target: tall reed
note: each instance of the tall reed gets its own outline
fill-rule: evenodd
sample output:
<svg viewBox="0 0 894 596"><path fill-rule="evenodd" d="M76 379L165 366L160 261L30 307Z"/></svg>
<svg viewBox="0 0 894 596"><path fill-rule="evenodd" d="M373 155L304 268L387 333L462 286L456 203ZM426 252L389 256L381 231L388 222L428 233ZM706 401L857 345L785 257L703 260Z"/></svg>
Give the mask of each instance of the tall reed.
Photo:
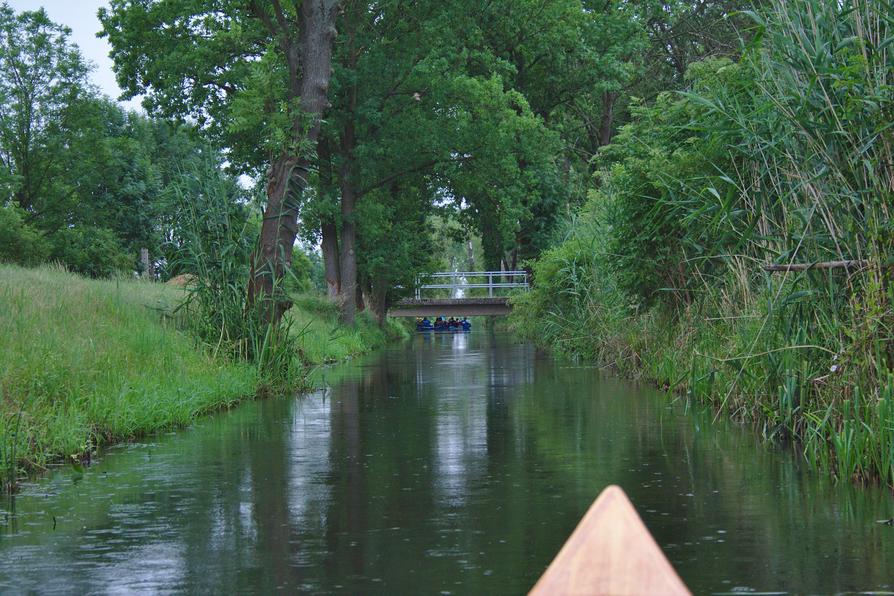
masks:
<svg viewBox="0 0 894 596"><path fill-rule="evenodd" d="M712 60L691 67L685 93L661 95L653 105L633 105L634 118L601 155L600 184L565 244L545 254L535 266L536 290L519 300L519 316L543 319L541 339L569 352L643 374L669 387L676 387L737 417L753 421L767 439L793 442L810 462L843 477L894 483L890 376L894 362L891 268L894 237L890 214L894 184L894 96L891 92L894 7L883 1L772 0L751 17L755 28L739 62ZM771 273L762 268L769 264L808 264L829 261L850 261L854 267Z"/></svg>
<svg viewBox="0 0 894 596"><path fill-rule="evenodd" d="M185 288L188 297L179 309L185 311L190 329L215 355L223 353L228 357L252 362L257 368L261 382L261 391L281 390L299 383L302 375L296 340L300 332L293 331L288 317L277 323L267 321L260 304L248 300L249 262L256 244L258 227L249 218L248 206L234 182L224 175L209 175L213 168L204 166L200 172L182 174L179 184L173 185L171 199L176 203L180 216L181 242L172 265L174 270L189 275ZM282 282L274 289L284 292Z"/></svg>

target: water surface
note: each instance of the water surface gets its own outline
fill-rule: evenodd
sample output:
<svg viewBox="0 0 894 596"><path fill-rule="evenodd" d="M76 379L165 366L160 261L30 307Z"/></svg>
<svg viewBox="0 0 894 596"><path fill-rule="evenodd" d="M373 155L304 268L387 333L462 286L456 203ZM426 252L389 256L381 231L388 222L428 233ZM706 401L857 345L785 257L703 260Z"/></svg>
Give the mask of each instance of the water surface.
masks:
<svg viewBox="0 0 894 596"><path fill-rule="evenodd" d="M793 456L758 445L747 431L670 403L666 396L613 379L595 369L556 362L529 345L477 332L466 335L428 335L360 362L327 371L329 388L307 396L254 402L204 420L187 430L112 449L83 473L65 468L29 485L0 514L0 591L82 592L94 591L251 592L290 591L388 593L523 593L533 585L602 487L621 484L685 582L697 593L894 591L894 528L875 522L894 516L894 500L886 491L839 486L801 469Z"/></svg>

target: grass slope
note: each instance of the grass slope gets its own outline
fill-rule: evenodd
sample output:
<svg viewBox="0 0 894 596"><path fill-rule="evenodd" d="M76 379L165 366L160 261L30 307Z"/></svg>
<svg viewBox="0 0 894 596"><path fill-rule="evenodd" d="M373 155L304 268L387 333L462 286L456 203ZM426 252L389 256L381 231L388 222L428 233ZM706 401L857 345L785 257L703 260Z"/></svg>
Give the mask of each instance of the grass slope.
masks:
<svg viewBox="0 0 894 596"><path fill-rule="evenodd" d="M39 469L50 461L81 456L95 446L185 424L198 416L255 395L258 384L257 370L248 364L212 358L169 314L183 297L183 289L136 281L93 281L53 268L29 269L0 265L0 477L9 480L14 468ZM394 321L381 330L365 316L352 330L339 327L336 311L324 300L301 296L291 314L305 363L333 362L370 350L406 332Z"/></svg>
<svg viewBox="0 0 894 596"><path fill-rule="evenodd" d="M338 321L338 306L322 297L311 295L299 295L293 297L293 308L288 311L287 316L292 320L292 331L297 337L297 341L304 363L317 364L338 362L357 355L369 352L392 341L406 339L411 335L407 327L393 319L387 319L384 328L380 328L373 318L364 312L358 314L354 327L345 327Z"/></svg>
<svg viewBox="0 0 894 596"><path fill-rule="evenodd" d="M50 268L28 269L0 265L0 429L3 471L7 473L13 460L29 468L38 468L54 457L80 455L94 445L186 423L205 411L225 406L253 394L257 375L251 366L210 359L162 313L171 309L181 297L180 290L150 283L89 280Z"/></svg>

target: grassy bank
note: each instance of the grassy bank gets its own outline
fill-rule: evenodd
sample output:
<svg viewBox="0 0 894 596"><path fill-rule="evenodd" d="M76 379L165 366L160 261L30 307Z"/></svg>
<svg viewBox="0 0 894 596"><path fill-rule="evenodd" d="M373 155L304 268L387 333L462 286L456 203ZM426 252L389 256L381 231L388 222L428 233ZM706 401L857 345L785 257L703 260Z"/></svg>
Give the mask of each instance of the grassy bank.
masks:
<svg viewBox="0 0 894 596"><path fill-rule="evenodd" d="M890 82L894 55L886 49L894 35L894 8L877 3L771 0L754 17L755 35L739 61L707 60L688 69L689 87L631 107L633 118L599 154L599 171L589 200L570 225L566 238L534 264L535 289L516 303L517 328L536 327L538 341L563 353L604 364L693 396L738 419L753 423L767 439L792 443L811 464L840 478L894 485L894 247L890 213L894 180Z"/></svg>
<svg viewBox="0 0 894 596"><path fill-rule="evenodd" d="M406 339L411 335L407 327L393 319L387 319L384 327L379 327L372 317L365 313L360 313L353 328L340 325L337 305L319 296L306 294L293 296L293 307L288 313L292 332L297 338L297 346L303 361L310 365L338 362L357 355L366 353L383 346L390 342Z"/></svg>
<svg viewBox="0 0 894 596"><path fill-rule="evenodd" d="M0 265L0 471L7 482L13 468L37 470L53 460L79 458L96 446L188 423L198 416L256 395L259 380L257 370L252 365L212 358L170 313L183 297L183 290L154 283L90 280L55 269L26 269ZM290 315L294 318L293 331L303 331L298 339L306 364L334 361L373 349L402 331L396 324L384 332L364 318L353 330L339 327L334 311L320 299L302 298Z"/></svg>

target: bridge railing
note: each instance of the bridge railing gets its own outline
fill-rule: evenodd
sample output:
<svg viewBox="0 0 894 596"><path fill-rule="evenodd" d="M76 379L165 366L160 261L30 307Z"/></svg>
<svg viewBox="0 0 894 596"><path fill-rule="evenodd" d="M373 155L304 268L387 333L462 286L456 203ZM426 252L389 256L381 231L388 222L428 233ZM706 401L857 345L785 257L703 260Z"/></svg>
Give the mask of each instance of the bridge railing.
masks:
<svg viewBox="0 0 894 596"><path fill-rule="evenodd" d="M421 300L423 290L451 290L451 296L455 295L457 290L488 289L488 297L493 297L495 290L522 288L526 290L529 288L528 275L527 271L471 271L441 272L431 273L417 278L416 289L416 299Z"/></svg>

